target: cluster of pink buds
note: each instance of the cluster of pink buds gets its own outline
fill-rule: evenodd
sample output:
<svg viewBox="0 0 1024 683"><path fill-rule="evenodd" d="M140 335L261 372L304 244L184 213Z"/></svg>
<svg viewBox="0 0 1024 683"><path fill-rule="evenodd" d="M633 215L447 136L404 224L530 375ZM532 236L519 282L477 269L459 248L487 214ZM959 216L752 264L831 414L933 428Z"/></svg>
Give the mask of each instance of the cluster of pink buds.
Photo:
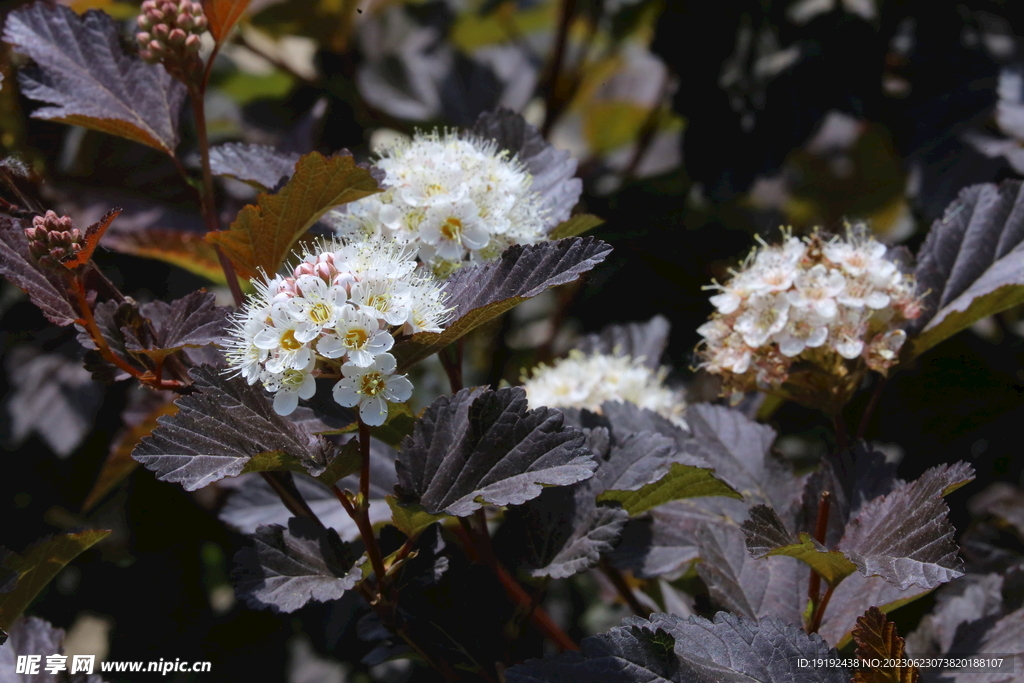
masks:
<svg viewBox="0 0 1024 683"><path fill-rule="evenodd" d="M196 61L201 44L201 35L209 28L201 3L188 0L145 0L142 5L142 11L137 20L140 31L136 36L140 49L139 53L143 60L152 64L163 62L170 72L177 77L189 74Z"/></svg>
<svg viewBox="0 0 1024 683"><path fill-rule="evenodd" d="M75 255L82 249L83 237L79 230L73 228L71 219L67 216L58 216L54 211L47 211L44 216L37 216L33 218L33 226L25 230L29 245L30 254L42 264L48 267L55 267L67 258Z"/></svg>

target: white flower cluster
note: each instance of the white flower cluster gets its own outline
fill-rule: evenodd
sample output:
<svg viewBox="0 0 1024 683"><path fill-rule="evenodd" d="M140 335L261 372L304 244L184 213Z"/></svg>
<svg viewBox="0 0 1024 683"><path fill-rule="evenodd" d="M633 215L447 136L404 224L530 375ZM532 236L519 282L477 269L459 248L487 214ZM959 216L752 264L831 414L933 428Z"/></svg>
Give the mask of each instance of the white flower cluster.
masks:
<svg viewBox="0 0 1024 683"><path fill-rule="evenodd" d="M682 392L675 391L665 386L667 368L655 370L645 365L641 359L597 353L588 354L575 350L550 366L543 364L533 369L531 377L522 377L530 407L577 408L599 413L605 401L631 402L639 406L653 411L679 424L683 424L682 417L686 404Z"/></svg>
<svg viewBox="0 0 1024 683"><path fill-rule="evenodd" d="M376 166L386 172L385 191L349 204L328 214L327 219L341 235L362 238L384 235L409 245L415 256L439 275L446 274L466 261L475 263L495 258L511 244L532 244L544 239L550 226L549 216L540 194L532 190L532 177L520 162L498 147L496 141L447 131L443 136L435 133L419 133L410 141L398 142L380 152Z"/></svg>
<svg viewBox="0 0 1024 683"><path fill-rule="evenodd" d="M717 311L698 331L705 339L698 348L704 370L726 376L726 389L738 391L779 386L788 379L790 366L797 359L809 360L826 369L836 367L836 361L863 358L871 369L884 373L895 361L906 336L900 324L921 315L921 302L915 291L915 281L886 256L888 247L872 238L863 224L849 227L846 238L834 237L827 241L817 234L803 239L788 236L781 245L756 247L740 269L727 284L708 287L720 291L710 299Z"/></svg>
<svg viewBox="0 0 1024 683"><path fill-rule="evenodd" d="M389 352L397 336L424 331L440 331L450 312L444 305L442 288L433 278L419 273L409 249L390 240L381 238L360 242L330 241L321 243L315 252L307 252L290 276L278 276L255 284L257 291L237 315L227 345L228 366L253 385L259 380L274 396L274 410L284 416L294 411L299 400L313 397L316 376L340 377L333 389L334 400L344 407L358 407L361 420L368 425L381 425L387 417L387 401L405 402L412 394L412 385L405 376L395 374L396 360Z"/></svg>

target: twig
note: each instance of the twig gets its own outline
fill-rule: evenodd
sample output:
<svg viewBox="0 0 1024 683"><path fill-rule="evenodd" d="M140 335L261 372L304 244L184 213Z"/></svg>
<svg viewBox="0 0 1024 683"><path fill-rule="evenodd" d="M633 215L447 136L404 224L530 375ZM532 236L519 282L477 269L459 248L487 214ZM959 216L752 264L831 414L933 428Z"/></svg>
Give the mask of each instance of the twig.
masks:
<svg viewBox="0 0 1024 683"><path fill-rule="evenodd" d="M351 501L348 495L335 484L330 485L332 490L349 515L357 525L379 585L384 582L386 573L381 552L368 515L369 502L370 446L370 435L369 428L363 421L359 419L359 442L361 458L360 481L360 492L355 502Z"/></svg>
<svg viewBox="0 0 1024 683"><path fill-rule="evenodd" d="M844 451L848 448L848 432L840 409L833 417L834 432L837 445L837 453L840 453Z"/></svg>
<svg viewBox="0 0 1024 683"><path fill-rule="evenodd" d="M547 137L559 115L562 107L557 91L558 84L565 55L569 29L576 9L576 0L562 0L561 7L561 13L552 61L546 82L545 119L542 129L542 134Z"/></svg>
<svg viewBox="0 0 1024 683"><path fill-rule="evenodd" d="M602 558L599 565L600 569L615 587L617 591L634 613L644 618L650 616L650 610L643 607L619 570L610 564L606 558Z"/></svg>
<svg viewBox="0 0 1024 683"><path fill-rule="evenodd" d="M814 537L819 543L824 544L827 534L828 520L830 507L831 495L828 491L823 491L820 496ZM808 588L808 598L816 607L820 597L820 589L821 577L817 572L812 569L809 579Z"/></svg>
<svg viewBox="0 0 1024 683"><path fill-rule="evenodd" d="M86 329L103 358L132 377L156 389L164 389L182 393L186 392L187 386L184 382L176 380L161 380L155 376L139 370L112 351L96 321L88 301L88 297L82 278L75 275L73 288L76 295L79 311L83 317L75 321Z"/></svg>
<svg viewBox="0 0 1024 683"><path fill-rule="evenodd" d="M462 372L463 360L464 337L441 349L438 356L448 377L452 394L456 393L463 388L463 376Z"/></svg>
<svg viewBox="0 0 1024 683"><path fill-rule="evenodd" d="M216 232L220 230L220 222L217 212L210 158L210 152L205 113L204 96L206 79L209 75L209 68L214 56L212 54L201 86L189 86L189 95L193 110L201 159L203 187L201 198L202 213L208 232ZM216 252L236 306L241 306L245 298L240 286L235 269L219 245L215 245Z"/></svg>
<svg viewBox="0 0 1024 683"><path fill-rule="evenodd" d="M278 495L282 502L292 514L298 517L305 517L311 519L315 522L322 528L325 527L314 511L310 508L308 504L301 496L301 494L297 497L292 494L280 479L285 473L277 472L260 472L264 479Z"/></svg>
<svg viewBox="0 0 1024 683"><path fill-rule="evenodd" d="M873 391L865 408L857 429L856 436L857 440L863 439L872 416L876 408L882 394L888 382L888 377L882 375L877 381Z"/></svg>
<svg viewBox="0 0 1024 683"><path fill-rule="evenodd" d="M492 561L487 558L487 554L477 539L469 519L459 517L461 529L455 529L456 535L460 536L465 546L475 550L478 560L489 566L510 599L520 609L529 609L534 600L511 575L497 561L495 557ZM530 615L531 623L562 650L579 650L579 646L552 619L543 607L536 606Z"/></svg>
<svg viewBox="0 0 1024 683"><path fill-rule="evenodd" d="M820 629L825 611L832 596L835 589L835 587L829 584L826 590L820 601L816 606L810 627L807 633L815 633Z"/></svg>

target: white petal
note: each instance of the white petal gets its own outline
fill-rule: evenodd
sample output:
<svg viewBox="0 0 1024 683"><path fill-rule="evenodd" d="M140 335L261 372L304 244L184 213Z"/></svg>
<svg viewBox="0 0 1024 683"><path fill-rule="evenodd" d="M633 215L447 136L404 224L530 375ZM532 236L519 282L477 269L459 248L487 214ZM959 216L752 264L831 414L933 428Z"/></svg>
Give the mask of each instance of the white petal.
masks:
<svg viewBox="0 0 1024 683"><path fill-rule="evenodd" d="M388 353L377 355L376 362L376 366L380 372L386 375L390 375L395 371L397 364L394 356Z"/></svg>
<svg viewBox="0 0 1024 683"><path fill-rule="evenodd" d="M314 377L310 374L305 376L302 384L297 391L298 397L304 399L309 399L316 393L316 382Z"/></svg>
<svg viewBox="0 0 1024 683"><path fill-rule="evenodd" d="M279 347L281 332L273 327L264 327L261 331L256 334L253 339L253 344L258 348L265 350L273 350Z"/></svg>
<svg viewBox="0 0 1024 683"><path fill-rule="evenodd" d="M325 358L334 359L342 357L347 350L338 337L334 335L325 335L317 341L316 349L319 354Z"/></svg>
<svg viewBox="0 0 1024 683"><path fill-rule="evenodd" d="M359 411L360 418L366 425L373 426L378 426L384 423L387 417L388 411L386 400L378 396L379 397L368 397L361 403Z"/></svg>
<svg viewBox="0 0 1024 683"><path fill-rule="evenodd" d="M392 402L401 403L406 401L412 396L413 386L406 376L393 376L388 379L383 393L385 397Z"/></svg>
<svg viewBox="0 0 1024 683"><path fill-rule="evenodd" d="M340 405L344 407L354 407L360 402L361 396L355 389L355 381L349 378L344 378L337 383L333 388L332 393L334 400Z"/></svg>
<svg viewBox="0 0 1024 683"><path fill-rule="evenodd" d="M273 405L275 412L280 415L285 416L291 414L297 408L299 397L297 393L290 391L278 391L275 395Z"/></svg>

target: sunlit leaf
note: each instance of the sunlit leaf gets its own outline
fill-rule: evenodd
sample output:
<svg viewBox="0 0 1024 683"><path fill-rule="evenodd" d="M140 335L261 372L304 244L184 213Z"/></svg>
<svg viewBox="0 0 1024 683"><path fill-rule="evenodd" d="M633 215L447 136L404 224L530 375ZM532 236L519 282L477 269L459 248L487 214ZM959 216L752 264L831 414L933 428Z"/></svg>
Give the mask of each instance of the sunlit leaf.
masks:
<svg viewBox="0 0 1024 683"><path fill-rule="evenodd" d="M300 158L291 177L281 190L273 194L260 193L255 204L244 207L228 231L208 233L206 240L222 247L242 277L255 278L261 271L269 275L275 274L290 254L294 243L329 209L379 192L378 183L367 169L357 166L351 154L343 153L328 157L313 151Z"/></svg>
<svg viewBox="0 0 1024 683"><path fill-rule="evenodd" d="M21 554L11 553L3 559L3 567L17 574L17 582L13 589L0 594L0 628L10 631L12 625L39 593L56 575L66 565L81 553L111 533L109 530L90 530L75 533L61 534L44 539L32 545Z"/></svg>
<svg viewBox="0 0 1024 683"><path fill-rule="evenodd" d="M73 124L127 138L173 155L178 143L178 119L186 94L185 86L170 76L162 66L146 64L137 55L125 53L121 46L119 25L102 11L91 10L80 16L63 5L37 2L29 6L12 11L7 17L2 40L33 59L34 65L20 70L18 75L24 96L53 105L33 111L33 117Z"/></svg>

